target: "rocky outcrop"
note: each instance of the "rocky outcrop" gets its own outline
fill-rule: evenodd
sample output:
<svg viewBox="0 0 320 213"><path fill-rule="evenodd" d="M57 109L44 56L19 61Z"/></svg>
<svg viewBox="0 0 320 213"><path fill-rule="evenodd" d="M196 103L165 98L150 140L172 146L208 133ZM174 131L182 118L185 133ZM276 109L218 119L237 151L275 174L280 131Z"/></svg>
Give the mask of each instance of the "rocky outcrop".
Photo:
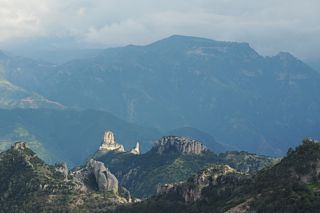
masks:
<svg viewBox="0 0 320 213"><path fill-rule="evenodd" d="M130 190L128 190L124 187L120 187L119 190L119 194L123 197L127 199L127 201L131 203L133 201L132 198L131 193L128 191Z"/></svg>
<svg viewBox="0 0 320 213"><path fill-rule="evenodd" d="M109 131L105 131L102 144L101 145L99 148L100 151L116 151L123 152L125 151L123 145L116 143L115 138L113 132Z"/></svg>
<svg viewBox="0 0 320 213"><path fill-rule="evenodd" d="M140 147L139 142L137 142L135 147L132 149L131 149L130 153L138 155L140 154Z"/></svg>
<svg viewBox="0 0 320 213"><path fill-rule="evenodd" d="M118 193L118 181L108 170L102 163L92 160L84 167L77 168L72 172L68 172L67 166L64 164L49 165L36 156L32 150L27 147L25 143L17 143L7 150L0 153L0 204L1 208L0 212L16 212L20 210L27 212L114 212L115 208L120 205L129 203L133 200L129 191L122 189ZM105 191L111 191L106 194Z"/></svg>
<svg viewBox="0 0 320 213"><path fill-rule="evenodd" d="M66 180L68 179L68 175L69 173L68 168L66 164L67 163L58 163L60 164L55 164L55 170L63 175L64 179Z"/></svg>
<svg viewBox="0 0 320 213"><path fill-rule="evenodd" d="M116 177L105 167L104 163L92 159L88 161L87 168L94 176L96 181L96 182L100 191L111 191L115 193L118 193L118 181Z"/></svg>
<svg viewBox="0 0 320 213"><path fill-rule="evenodd" d="M214 165L200 172L192 178L185 182L181 183L165 184L159 187L158 186L157 194L162 195L174 194L179 196L183 198L187 202L193 202L202 199L202 190L210 186L222 185L228 182L234 182L232 181L238 182L237 178L240 178L239 174L232 168L227 165ZM234 174L236 175L229 175Z"/></svg>
<svg viewBox="0 0 320 213"><path fill-rule="evenodd" d="M13 146L12 144L12 149L17 150L24 150L28 147L27 146L25 142L16 142Z"/></svg>
<svg viewBox="0 0 320 213"><path fill-rule="evenodd" d="M254 200L255 199L251 198L242 203L232 208L225 212L226 213L255 213L256 211L251 208L252 203Z"/></svg>
<svg viewBox="0 0 320 213"><path fill-rule="evenodd" d="M190 154L194 154L198 155L208 151L208 149L205 145L198 141L185 137L169 136L165 136L167 137L162 137L155 145L152 149L152 151L157 153L160 154L175 153Z"/></svg>

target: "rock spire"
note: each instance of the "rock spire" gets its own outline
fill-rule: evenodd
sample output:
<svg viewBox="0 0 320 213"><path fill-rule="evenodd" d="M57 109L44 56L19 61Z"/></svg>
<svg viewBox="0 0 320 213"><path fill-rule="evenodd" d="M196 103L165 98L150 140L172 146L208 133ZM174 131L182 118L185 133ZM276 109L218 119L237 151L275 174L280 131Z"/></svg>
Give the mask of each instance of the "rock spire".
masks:
<svg viewBox="0 0 320 213"><path fill-rule="evenodd" d="M103 138L103 141L100 147L99 146L99 150L104 151L116 151L123 152L125 151L123 145L116 143L115 138L113 132L109 131L105 131Z"/></svg>
<svg viewBox="0 0 320 213"><path fill-rule="evenodd" d="M139 142L137 142L135 147L131 149L130 153L138 155L140 154L140 147Z"/></svg>

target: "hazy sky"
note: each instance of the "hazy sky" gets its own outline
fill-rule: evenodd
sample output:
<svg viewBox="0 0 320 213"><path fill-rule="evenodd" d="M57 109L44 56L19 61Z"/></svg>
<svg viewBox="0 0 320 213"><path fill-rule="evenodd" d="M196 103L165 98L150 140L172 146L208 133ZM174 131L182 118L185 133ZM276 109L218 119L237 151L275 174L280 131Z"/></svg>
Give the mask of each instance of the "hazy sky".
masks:
<svg viewBox="0 0 320 213"><path fill-rule="evenodd" d="M260 53L264 55L272 55L282 50L288 51L301 58L319 58L320 52L320 0L183 0L53 0L0 0L0 48L7 48L11 46L24 45L30 43L36 48L37 46L55 48L68 47L110 47L129 44L145 44L175 34L191 35L210 38L218 40L247 41Z"/></svg>

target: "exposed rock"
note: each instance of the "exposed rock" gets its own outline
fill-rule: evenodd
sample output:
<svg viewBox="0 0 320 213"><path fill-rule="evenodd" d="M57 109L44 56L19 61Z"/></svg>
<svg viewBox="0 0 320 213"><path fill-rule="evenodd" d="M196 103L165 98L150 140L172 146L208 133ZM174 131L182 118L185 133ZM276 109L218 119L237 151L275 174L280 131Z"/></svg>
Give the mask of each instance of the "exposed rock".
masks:
<svg viewBox="0 0 320 213"><path fill-rule="evenodd" d="M225 212L226 213L254 213L257 212L251 209L251 206L253 199L251 198L242 203L232 208Z"/></svg>
<svg viewBox="0 0 320 213"><path fill-rule="evenodd" d="M132 149L131 149L130 153L138 155L140 154L140 147L139 142L137 142L135 147Z"/></svg>
<svg viewBox="0 0 320 213"><path fill-rule="evenodd" d="M118 193L118 180L104 167L103 163L91 160L86 167L77 168L74 172L68 172L67 166L64 164L49 165L36 156L32 150L25 146L25 143L16 143L12 148L0 153L0 188L0 204L1 208L0 212L15 212L22 210L26 212L113 212L116 206L127 203L132 200L130 193L124 189L121 192L124 196ZM62 174L68 178L64 181ZM111 191L105 194L105 190Z"/></svg>
<svg viewBox="0 0 320 213"><path fill-rule="evenodd" d="M27 146L25 142L16 142L13 146L12 144L12 149L17 150L24 150L28 147Z"/></svg>
<svg viewBox="0 0 320 213"><path fill-rule="evenodd" d="M100 151L116 151L123 152L125 151L123 145L119 144L116 143L114 135L111 131L105 131L102 144L101 145L99 148Z"/></svg>
<svg viewBox="0 0 320 213"><path fill-rule="evenodd" d="M166 183L168 184L159 185L157 189L157 194L168 194L168 193L173 191L180 185L177 183ZM181 184L184 182L180 183Z"/></svg>
<svg viewBox="0 0 320 213"><path fill-rule="evenodd" d="M114 193L118 193L118 181L116 177L106 168L102 162L91 159L90 160L87 165L88 170L92 172L94 175L100 191L113 191Z"/></svg>
<svg viewBox="0 0 320 213"><path fill-rule="evenodd" d="M68 168L66 164L67 163L60 163L62 164L57 164L55 165L55 169L56 171L61 173L64 177L65 181L66 180L68 179L68 175L69 173Z"/></svg>
<svg viewBox="0 0 320 213"><path fill-rule="evenodd" d="M194 154L198 155L208 151L208 149L205 145L198 141L185 137L169 136L165 136L167 137L162 137L155 145L151 150L159 154L174 153L190 154Z"/></svg>
<svg viewBox="0 0 320 213"><path fill-rule="evenodd" d="M132 201L131 193L128 191L130 190L128 190L124 187L120 187L119 190L119 194L125 198L127 199L127 201L131 203Z"/></svg>
<svg viewBox="0 0 320 213"><path fill-rule="evenodd" d="M186 202L193 202L202 199L202 190L207 187L221 184L232 181L235 176L229 177L227 175L232 173L237 174L236 170L235 170L227 165L214 165L200 172L191 179L190 178L187 182L181 183L166 184L159 187L157 191L159 195L160 194L164 195L173 193L177 195L182 197Z"/></svg>

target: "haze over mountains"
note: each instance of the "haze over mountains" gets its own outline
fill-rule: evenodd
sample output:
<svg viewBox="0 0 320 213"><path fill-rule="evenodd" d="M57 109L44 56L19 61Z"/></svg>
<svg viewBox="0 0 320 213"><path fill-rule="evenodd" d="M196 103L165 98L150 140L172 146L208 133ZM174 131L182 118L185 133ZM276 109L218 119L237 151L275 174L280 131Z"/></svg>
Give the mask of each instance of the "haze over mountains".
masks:
<svg viewBox="0 0 320 213"><path fill-rule="evenodd" d="M320 111L320 97L317 93L320 89L320 74L289 53L283 52L271 57L262 57L246 43L224 42L201 38L176 35L145 46L130 45L125 47L106 49L95 57L70 61L61 65L56 65L19 57L14 57L4 54L0 55L1 73L1 87L6 93L10 103L1 101L0 108L52 108L42 103L53 103L74 110L90 109L110 112L122 119L137 124L156 128L161 132L169 132L173 129L189 126L210 134L218 142L233 148L271 155L283 155L289 147L297 144L303 137L319 137ZM32 106L19 104L26 97L38 97ZM27 95L16 94L12 88L21 88Z"/></svg>

